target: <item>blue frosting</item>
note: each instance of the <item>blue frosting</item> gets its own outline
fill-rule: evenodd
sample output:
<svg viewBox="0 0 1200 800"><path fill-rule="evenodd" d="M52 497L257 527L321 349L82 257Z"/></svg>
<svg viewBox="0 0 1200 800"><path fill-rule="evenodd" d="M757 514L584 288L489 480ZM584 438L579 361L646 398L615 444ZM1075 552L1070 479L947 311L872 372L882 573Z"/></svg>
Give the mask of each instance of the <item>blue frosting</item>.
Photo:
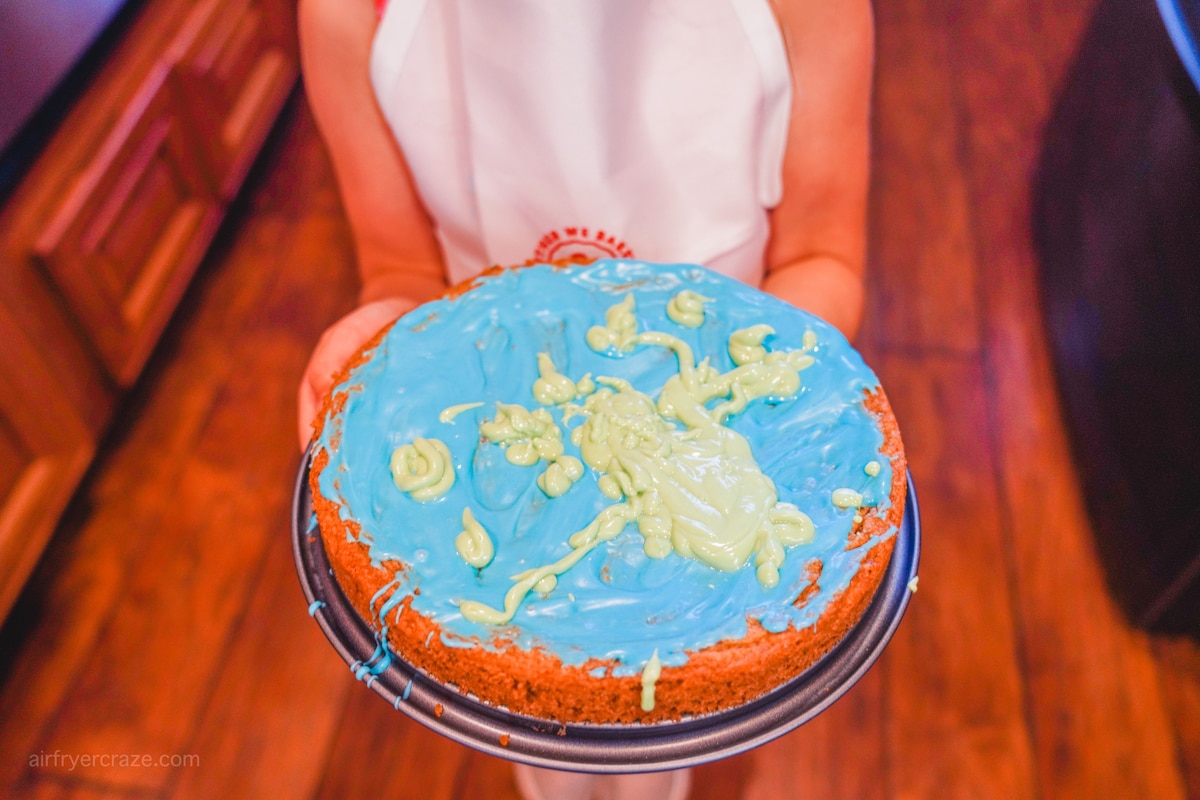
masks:
<svg viewBox="0 0 1200 800"><path fill-rule="evenodd" d="M351 390L341 414L326 423L319 446L330 450L331 460L319 478L322 495L340 502L343 518L357 520L374 563L396 558L408 567L396 580L407 591L420 587L411 607L437 621L447 645L484 646L497 629L463 619L457 604L467 598L499 609L516 573L552 562L571 551L566 540L610 504L591 470L562 497L550 500L534 483L546 463L521 468L506 461L503 446L480 440L479 423L494 416L497 402L539 408L531 389L538 375L536 354L548 351L560 372L576 381L585 375L621 377L652 396L678 368L673 352L644 344L627 355L594 353L584 341L588 328L604 322L605 311L633 291L639 331L656 330L676 335L723 372L734 366L726 350L730 332L764 322L776 330L764 343L768 350L799 350L806 330L816 334L815 363L801 372L802 389L791 399L755 401L727 424L747 438L763 471L775 481L780 500L793 503L814 521L815 541L789 548L775 589L758 583L753 565L728 573L673 553L662 559L647 558L635 525L588 554L545 596L531 592L503 633L524 647L542 646L572 665L594 658L619 661L616 674L636 674L656 649L664 666L682 664L688 652L746 634L748 617L772 631L810 626L851 579L874 540L854 550L846 549L854 510L834 507L830 494L841 487L861 492L865 505L887 506L892 474L876 422L862 405L863 391L879 386L874 375L835 327L753 288L697 266L607 260L585 267L534 266L482 278L474 289L456 298L433 301L402 318L348 381ZM396 488L388 468L392 451L418 437L441 440L449 448L458 480L444 496L422 504ZM454 549L466 506L496 543L495 559L481 571L467 565ZM686 329L666 317L666 303L685 287L709 298L702 327ZM806 565L815 558L823 562L819 593L798 610L792 602L807 585ZM580 420L563 421L559 409L550 410L565 432L566 453L579 456L568 435ZM483 401L447 424L438 420L444 408ZM871 460L882 467L874 477L864 471Z"/></svg>

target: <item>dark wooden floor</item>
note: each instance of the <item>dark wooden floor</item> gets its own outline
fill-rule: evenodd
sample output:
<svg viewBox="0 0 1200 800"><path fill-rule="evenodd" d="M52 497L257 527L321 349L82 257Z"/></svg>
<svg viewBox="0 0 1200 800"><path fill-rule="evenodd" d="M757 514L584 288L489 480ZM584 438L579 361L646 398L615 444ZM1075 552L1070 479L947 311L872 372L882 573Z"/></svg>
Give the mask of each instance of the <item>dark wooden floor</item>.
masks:
<svg viewBox="0 0 1200 800"><path fill-rule="evenodd" d="M1034 257L1029 235L1030 187L1041 130L1087 18L1087 2L880 0L870 314L861 343L897 408L921 499L924 527L920 590L888 651L864 679L818 720L756 751L701 768L696 798L1200 798L1200 647L1187 640L1148 636L1128 626L1106 592L1059 413L1037 308ZM328 166L302 98L298 97L243 201L20 602L0 633L0 795L64 798L223 797L336 798L373 795L445 800L516 797L507 765L431 734L394 711L354 679L306 613L289 552L289 495L298 462L294 439L294 386L322 327L352 307L355 290L350 245ZM122 766L120 757L134 755L188 761L175 766Z"/></svg>

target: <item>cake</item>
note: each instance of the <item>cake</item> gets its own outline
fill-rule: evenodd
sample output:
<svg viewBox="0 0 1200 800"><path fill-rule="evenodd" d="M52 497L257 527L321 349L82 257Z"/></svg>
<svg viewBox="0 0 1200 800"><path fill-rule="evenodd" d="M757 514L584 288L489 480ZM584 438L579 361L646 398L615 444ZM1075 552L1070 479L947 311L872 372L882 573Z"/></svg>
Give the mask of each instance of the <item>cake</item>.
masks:
<svg viewBox="0 0 1200 800"><path fill-rule="evenodd" d="M904 455L895 419L876 377L836 328L769 295L700 267L616 260L584 265L538 265L494 270L403 316L372 339L340 372L315 424L309 478L314 514L338 585L389 652L469 698L518 714L561 723L627 724L664 722L720 712L761 697L803 673L834 646L862 616L884 575L902 518L906 485ZM360 669L364 677L387 665L382 657Z"/></svg>

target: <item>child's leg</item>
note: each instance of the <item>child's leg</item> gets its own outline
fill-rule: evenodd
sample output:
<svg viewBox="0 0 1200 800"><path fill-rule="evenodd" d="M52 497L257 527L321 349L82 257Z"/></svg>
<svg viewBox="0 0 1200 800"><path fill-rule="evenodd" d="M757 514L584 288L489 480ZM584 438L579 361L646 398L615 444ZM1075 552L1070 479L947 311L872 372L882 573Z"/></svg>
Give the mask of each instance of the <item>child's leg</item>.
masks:
<svg viewBox="0 0 1200 800"><path fill-rule="evenodd" d="M604 776L599 779L596 795L597 800L685 800L689 793L691 773L690 768L667 772Z"/></svg>
<svg viewBox="0 0 1200 800"><path fill-rule="evenodd" d="M518 764L514 768L517 785L524 800L610 800L685 800L690 787L690 770L626 775L596 775L530 767Z"/></svg>
<svg viewBox="0 0 1200 800"><path fill-rule="evenodd" d="M592 800L598 776L593 774L569 772L528 766L523 764L514 764L514 773L518 789L524 800Z"/></svg>

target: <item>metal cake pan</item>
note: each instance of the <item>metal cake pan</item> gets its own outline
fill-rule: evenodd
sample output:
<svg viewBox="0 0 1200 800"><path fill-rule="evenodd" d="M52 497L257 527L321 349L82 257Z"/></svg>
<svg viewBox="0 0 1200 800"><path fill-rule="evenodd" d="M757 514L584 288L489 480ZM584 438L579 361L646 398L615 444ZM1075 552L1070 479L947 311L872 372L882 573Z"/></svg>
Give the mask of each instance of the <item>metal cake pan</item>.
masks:
<svg viewBox="0 0 1200 800"><path fill-rule="evenodd" d="M368 686L399 711L450 739L488 754L536 766L599 773L646 772L694 766L754 748L790 731L814 718L851 688L880 655L901 620L912 592L910 582L916 577L920 544L920 521L916 495L910 472L903 520L885 577L862 619L835 648L803 674L766 695L740 707L684 721L637 725L567 724L520 715L479 702L437 682L393 654L376 676L363 667L378 660L381 652L374 633L345 597L332 573L312 514L306 455L298 474L293 499L293 551L301 585L311 613L337 652Z"/></svg>

